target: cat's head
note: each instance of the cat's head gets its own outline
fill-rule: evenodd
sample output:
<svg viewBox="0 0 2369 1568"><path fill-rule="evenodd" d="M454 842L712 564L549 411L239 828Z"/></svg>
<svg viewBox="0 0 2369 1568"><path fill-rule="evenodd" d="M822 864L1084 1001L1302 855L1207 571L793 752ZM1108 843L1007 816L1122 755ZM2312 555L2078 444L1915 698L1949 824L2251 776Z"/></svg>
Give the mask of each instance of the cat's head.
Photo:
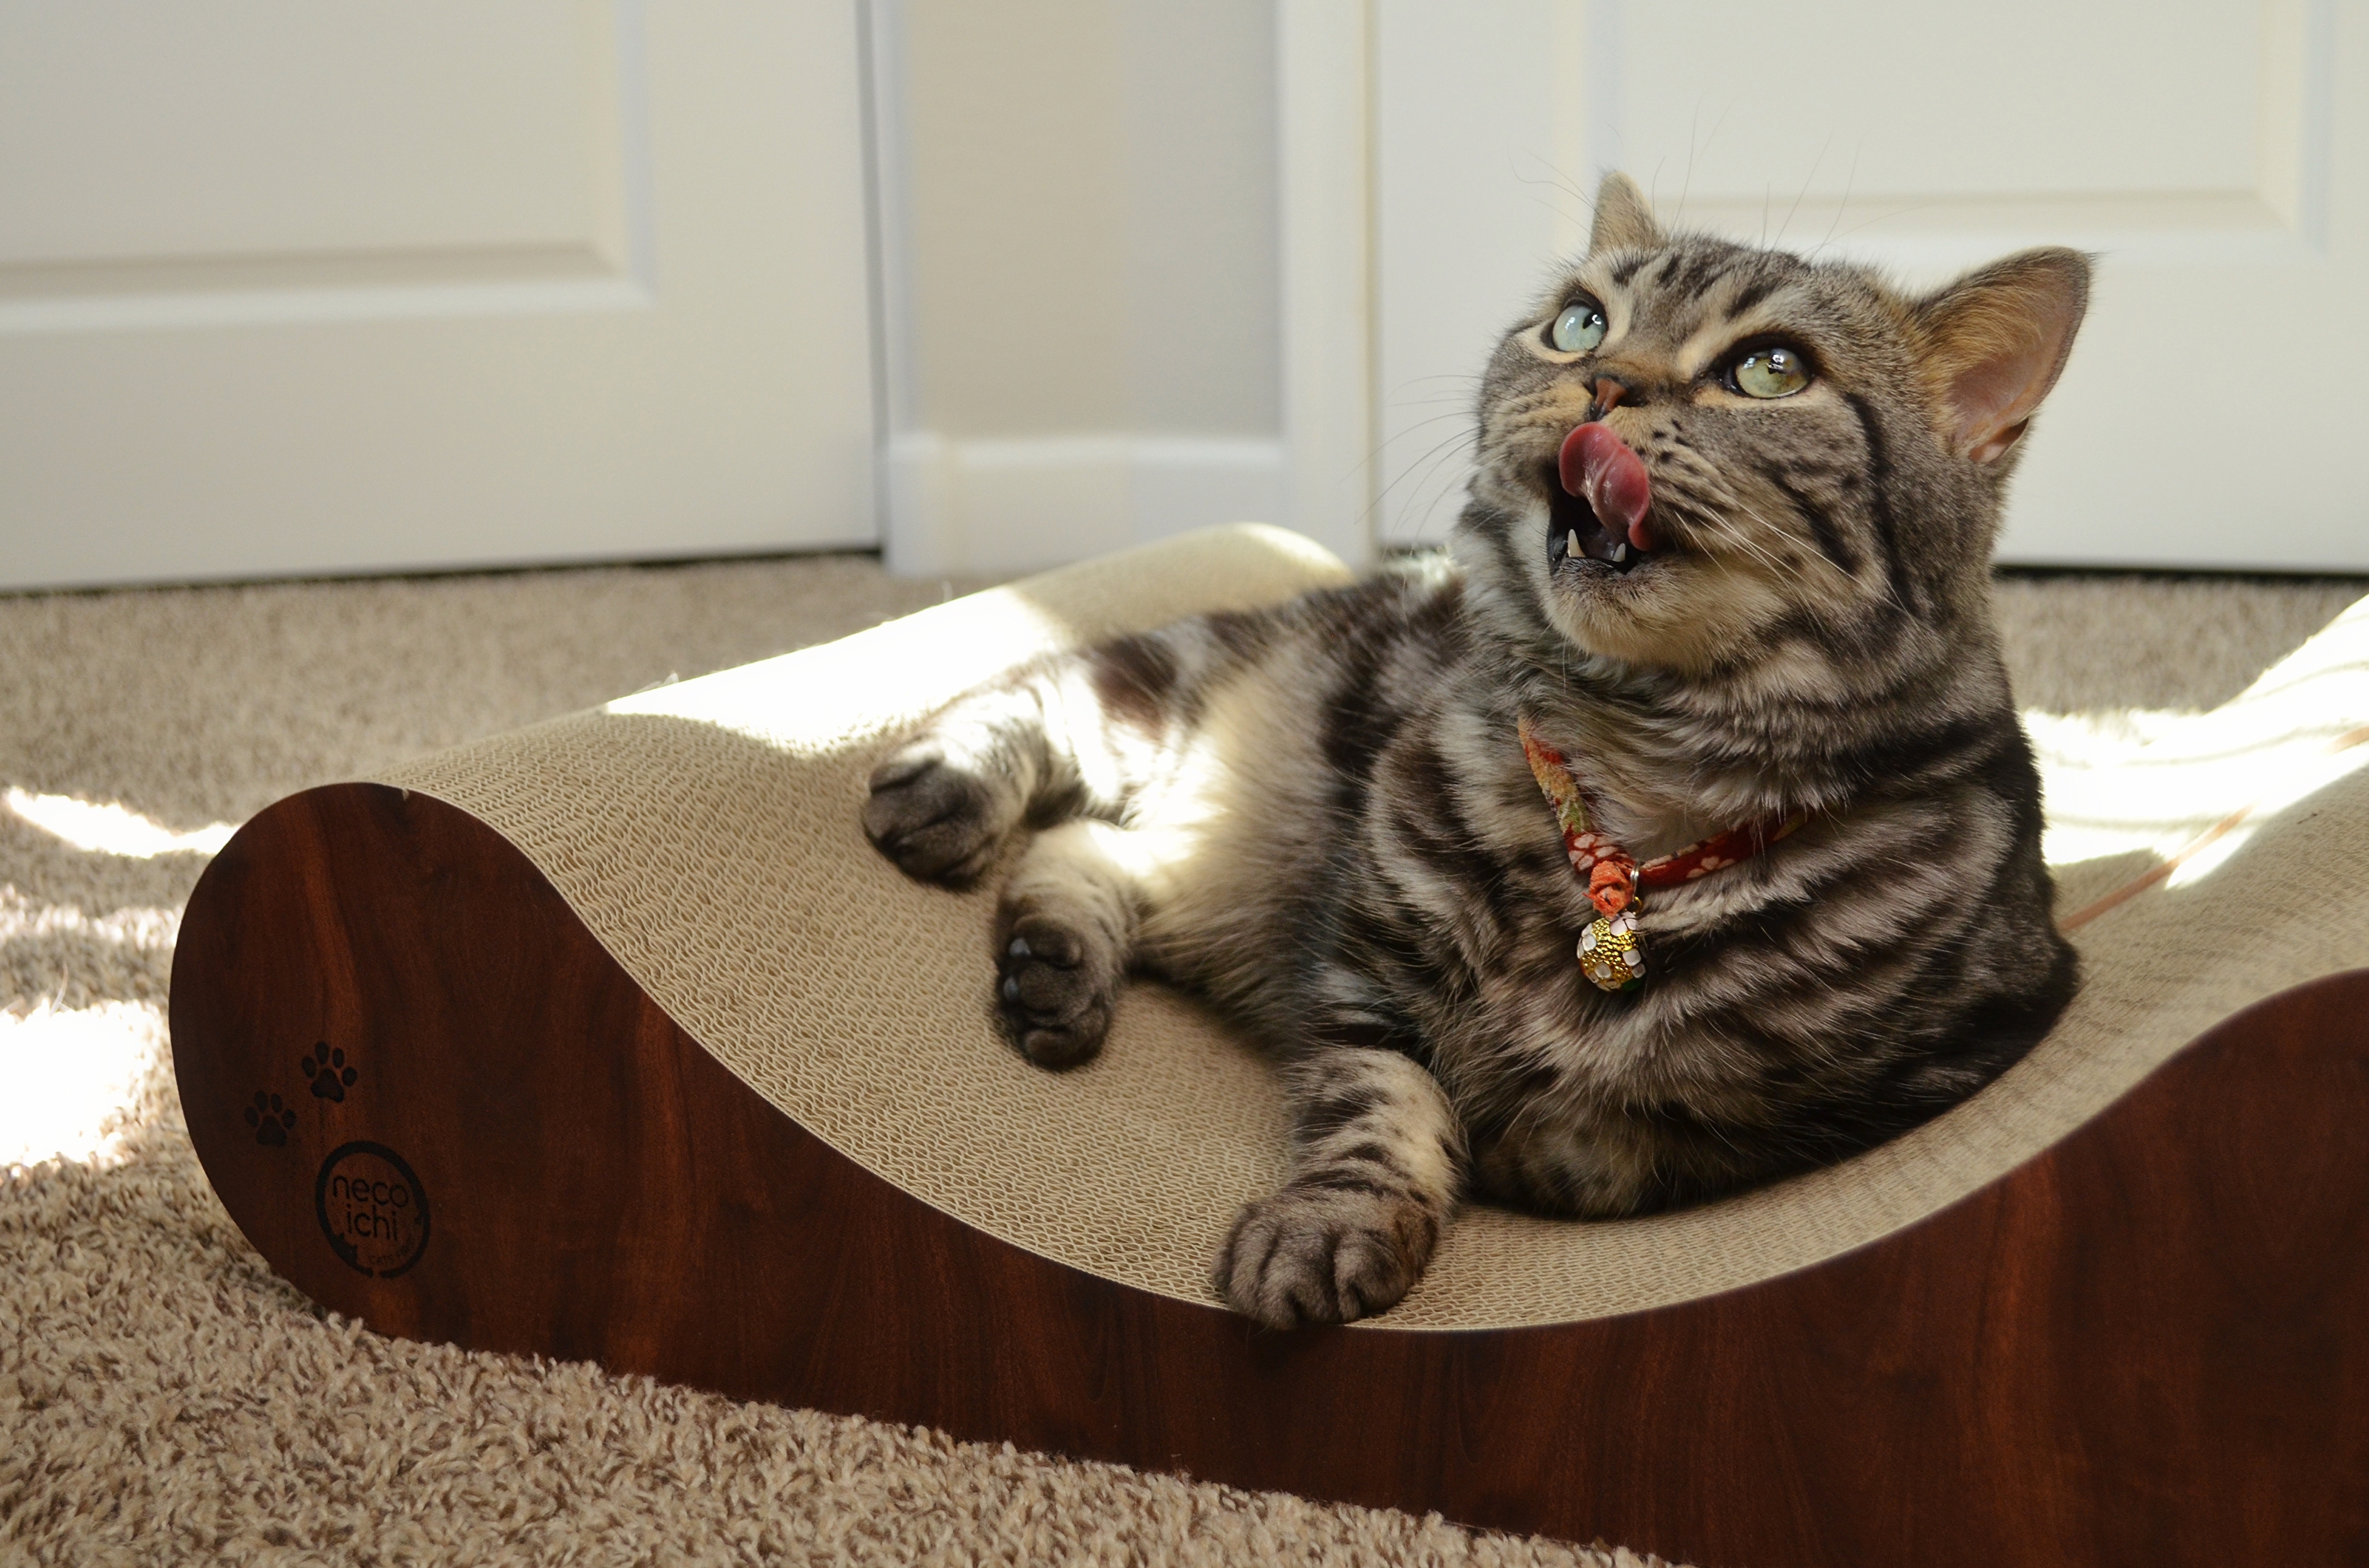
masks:
<svg viewBox="0 0 2369 1568"><path fill-rule="evenodd" d="M1633 183L1616 173L1602 183L1588 251L1504 338L1483 378L1473 501L1458 531L1457 552L1504 612L1621 664L1694 671L1780 657L1817 663L1935 624L1978 601L2019 438L2061 370L2086 306L2089 263L2074 250L2040 249L2007 258L1929 295L1903 294L1866 269L1663 231Z"/></svg>

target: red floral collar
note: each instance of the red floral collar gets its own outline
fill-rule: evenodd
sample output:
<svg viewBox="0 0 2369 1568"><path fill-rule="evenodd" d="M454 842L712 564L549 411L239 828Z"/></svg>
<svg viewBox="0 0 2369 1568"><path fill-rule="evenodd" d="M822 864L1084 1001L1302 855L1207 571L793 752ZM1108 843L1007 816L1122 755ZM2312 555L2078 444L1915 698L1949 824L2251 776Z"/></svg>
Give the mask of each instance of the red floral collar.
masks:
<svg viewBox="0 0 2369 1568"><path fill-rule="evenodd" d="M1634 918L1641 910L1640 887L1680 885L1745 860L1801 828L1808 816L1773 817L1725 830L1640 865L1619 843L1592 826L1581 787L1562 754L1539 738L1527 715L1518 718L1518 733L1528 764L1562 830L1567 856L1575 875L1585 882L1598 917L1580 938L1577 956L1589 980L1607 991L1629 991L1642 984L1644 963Z"/></svg>

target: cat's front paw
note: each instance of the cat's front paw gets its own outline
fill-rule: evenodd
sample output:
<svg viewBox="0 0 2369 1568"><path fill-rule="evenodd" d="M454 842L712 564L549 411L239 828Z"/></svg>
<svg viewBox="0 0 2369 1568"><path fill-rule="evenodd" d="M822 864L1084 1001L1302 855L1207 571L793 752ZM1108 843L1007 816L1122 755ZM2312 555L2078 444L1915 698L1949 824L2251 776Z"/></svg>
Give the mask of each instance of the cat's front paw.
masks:
<svg viewBox="0 0 2369 1568"><path fill-rule="evenodd" d="M1345 1322L1383 1312L1400 1301L1419 1277L1437 1241L1437 1220L1412 1196L1291 1185L1272 1196L1246 1205L1219 1252L1212 1278L1217 1291L1234 1310L1270 1328Z"/></svg>
<svg viewBox="0 0 2369 1568"><path fill-rule="evenodd" d="M893 752L871 773L862 820L866 836L882 853L916 879L962 887L975 881L991 860L1015 812L1003 808L994 782L960 761L936 737L925 735Z"/></svg>
<svg viewBox="0 0 2369 1568"><path fill-rule="evenodd" d="M1008 921L1007 936L998 954L998 1004L1006 1030L1022 1051L1040 1066L1057 1069L1073 1066L1098 1054L1110 1024L1122 967L1116 956L1091 934L1039 914L1023 914Z"/></svg>

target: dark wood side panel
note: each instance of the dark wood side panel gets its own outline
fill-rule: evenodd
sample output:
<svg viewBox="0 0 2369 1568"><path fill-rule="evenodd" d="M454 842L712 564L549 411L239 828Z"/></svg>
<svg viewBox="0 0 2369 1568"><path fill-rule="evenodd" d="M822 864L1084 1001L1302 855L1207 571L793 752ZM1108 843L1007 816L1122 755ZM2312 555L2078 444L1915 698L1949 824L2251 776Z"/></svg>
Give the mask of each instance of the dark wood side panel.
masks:
<svg viewBox="0 0 2369 1568"><path fill-rule="evenodd" d="M481 822L429 798L355 784L292 796L249 823L200 881L175 957L173 1049L193 1141L225 1206L271 1265L319 1301L394 1334L571 1358L747 1396L933 1425L967 1436L1653 1551L1708 1567L2369 1562L2369 970L2332 978L2275 998L2216 1029L2050 1154L1934 1219L1821 1267L1710 1299L1608 1321L1509 1332L1254 1333L1223 1312L1116 1286L994 1241L901 1194L772 1110L684 1035L604 953L527 860Z"/></svg>

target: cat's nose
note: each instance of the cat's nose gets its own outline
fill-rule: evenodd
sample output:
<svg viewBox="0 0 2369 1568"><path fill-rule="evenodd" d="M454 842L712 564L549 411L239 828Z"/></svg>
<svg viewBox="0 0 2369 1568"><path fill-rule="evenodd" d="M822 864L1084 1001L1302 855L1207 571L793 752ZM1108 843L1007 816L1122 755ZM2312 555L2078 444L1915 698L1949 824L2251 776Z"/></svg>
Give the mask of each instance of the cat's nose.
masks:
<svg viewBox="0 0 2369 1568"><path fill-rule="evenodd" d="M1630 395L1631 390L1626 383L1608 376L1602 376L1596 381L1593 390L1593 407L1590 419L1598 419Z"/></svg>

